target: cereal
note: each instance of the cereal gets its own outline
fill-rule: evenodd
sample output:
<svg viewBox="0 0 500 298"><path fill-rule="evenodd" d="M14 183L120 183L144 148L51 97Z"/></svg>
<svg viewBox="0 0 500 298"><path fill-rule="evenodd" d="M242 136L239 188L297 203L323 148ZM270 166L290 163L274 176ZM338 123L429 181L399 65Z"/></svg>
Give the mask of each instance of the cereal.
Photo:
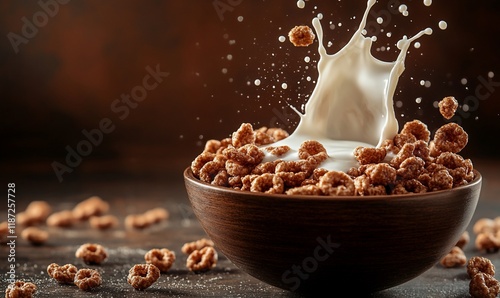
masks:
<svg viewBox="0 0 500 298"><path fill-rule="evenodd" d="M390 165L397 169L401 164L404 161L409 158L414 156L413 151L414 153L415 147L414 143L405 143L401 148L397 154L393 157L389 163L390 163Z"/></svg>
<svg viewBox="0 0 500 298"><path fill-rule="evenodd" d="M100 274L97 270L93 269L81 269L76 272L74 280L74 284L80 289L84 291L89 291L100 286L102 283L102 279Z"/></svg>
<svg viewBox="0 0 500 298"><path fill-rule="evenodd" d="M207 152L203 152L195 158L191 164L191 169L193 173L196 177L199 177L200 173L201 170L206 163L212 161L216 155L215 153Z"/></svg>
<svg viewBox="0 0 500 298"><path fill-rule="evenodd" d="M25 218L23 219L21 215L23 225L29 226L41 224L45 221L52 211L52 209L49 204L45 201L31 201L24 211Z"/></svg>
<svg viewBox="0 0 500 298"><path fill-rule="evenodd" d="M112 215L105 215L101 216L91 216L89 219L89 223L92 228L102 230L110 229L116 227L118 224L118 220L116 216Z"/></svg>
<svg viewBox="0 0 500 298"><path fill-rule="evenodd" d="M380 163L378 164L369 165L366 170L365 173L370 180L371 184L378 185L388 185L394 183L396 180L397 175L397 171L387 163Z"/></svg>
<svg viewBox="0 0 500 298"><path fill-rule="evenodd" d="M76 220L86 220L95 215L101 215L107 213L109 209L109 204L97 196L93 196L77 204L73 209L73 214Z"/></svg>
<svg viewBox="0 0 500 298"><path fill-rule="evenodd" d="M322 176L318 184L323 193L328 195L332 195L347 196L354 195L355 191L354 182L350 176L345 173L337 171L330 171Z"/></svg>
<svg viewBox="0 0 500 298"><path fill-rule="evenodd" d="M47 271L48 275L54 279L59 283L64 284L73 284L75 279L75 276L77 272L77 267L71 264L67 264L62 266L60 266L54 262L47 267Z"/></svg>
<svg viewBox="0 0 500 298"><path fill-rule="evenodd" d="M441 152L448 152L457 153L461 151L465 147L468 142L468 134L464 131L462 127L455 123L449 123L440 127L436 132L433 140L437 150Z"/></svg>
<svg viewBox="0 0 500 298"><path fill-rule="evenodd" d="M500 282L490 275L483 273L479 273L474 275L471 280L469 284L469 293L472 297L477 298L492 298L497 297L500 292Z"/></svg>
<svg viewBox="0 0 500 298"><path fill-rule="evenodd" d="M5 298L32 298L35 293L37 289L36 285L30 282L26 282L18 280L8 285L5 292Z"/></svg>
<svg viewBox="0 0 500 298"><path fill-rule="evenodd" d="M64 210L62 211L56 212L52 214L47 218L46 223L48 226L55 227L63 227L65 228L73 226L75 224L76 220L72 211L68 210Z"/></svg>
<svg viewBox="0 0 500 298"><path fill-rule="evenodd" d="M433 191L451 189L453 186L453 178L449 173L447 170L439 170L433 174L430 181L429 182L429 189Z"/></svg>
<svg viewBox="0 0 500 298"><path fill-rule="evenodd" d="M475 242L475 246L477 250L483 251L490 252L488 253L497 252L500 248L500 239L495 236L494 234L486 232L487 233L481 233L477 234Z"/></svg>
<svg viewBox="0 0 500 298"><path fill-rule="evenodd" d="M146 262L146 263L155 265L160 271L161 272L167 272L171 267L175 261L176 257L174 252L165 248L161 248L163 249L152 249L147 252L144 257Z"/></svg>
<svg viewBox="0 0 500 298"><path fill-rule="evenodd" d="M302 142L298 150L298 155L300 159L307 159L312 156L323 155L322 153L326 154L326 150L322 144L317 141L309 140L310 141L306 141Z"/></svg>
<svg viewBox="0 0 500 298"><path fill-rule="evenodd" d="M146 211L145 213L144 211L144 215L148 220L148 221L152 223L152 224L159 223L168 219L169 217L169 213L167 209L161 207L157 207Z"/></svg>
<svg viewBox="0 0 500 298"><path fill-rule="evenodd" d="M456 267L465 266L467 262L466 257L464 253L460 247L456 246L454 247L453 247L451 251L440 260L440 264L445 267L448 268Z"/></svg>
<svg viewBox="0 0 500 298"><path fill-rule="evenodd" d="M471 278L475 275L479 273L484 273L493 276L495 275L495 267L489 259L484 257L479 256L475 256L475 257L470 258L467 264L467 273Z"/></svg>
<svg viewBox="0 0 500 298"><path fill-rule="evenodd" d="M489 218L482 218L478 220L477 220L474 225L473 227L473 231L475 234L491 232L495 231L495 221Z"/></svg>
<svg viewBox="0 0 500 298"><path fill-rule="evenodd" d="M130 214L125 217L124 223L127 228L138 229L142 229L146 228L150 226L150 224L146 218L141 214Z"/></svg>
<svg viewBox="0 0 500 298"><path fill-rule="evenodd" d="M299 47L303 47L311 45L314 42L315 36L311 28L307 26L303 25L301 26L296 26L289 31L288 36L290 41L294 46Z"/></svg>
<svg viewBox="0 0 500 298"><path fill-rule="evenodd" d="M266 151L267 151L271 154L277 156L281 156L285 154L291 150L291 148L290 147L285 145L286 146L280 146L274 147L272 146L266 147Z"/></svg>
<svg viewBox="0 0 500 298"><path fill-rule="evenodd" d="M423 173L425 164L425 161L419 157L410 157L403 161L400 165L398 171L397 169L397 174L401 177L406 180L416 179Z"/></svg>
<svg viewBox="0 0 500 298"><path fill-rule="evenodd" d="M125 225L127 228L138 229L144 229L152 225L157 224L168 219L169 217L169 213L167 209L161 207L157 207L146 211L140 214L130 214L125 217Z"/></svg>
<svg viewBox="0 0 500 298"><path fill-rule="evenodd" d="M256 138L253 129L252 125L248 123L243 123L238 130L233 133L231 138L232 140L232 144L235 148L239 148L245 145L250 144L254 144Z"/></svg>
<svg viewBox="0 0 500 298"><path fill-rule="evenodd" d="M45 243L48 239L49 235L48 232L43 230L36 227L29 227L24 229L21 233L21 237L29 242L34 245L41 245Z"/></svg>
<svg viewBox="0 0 500 298"><path fill-rule="evenodd" d="M218 255L214 248L210 246L206 246L200 250L195 250L189 254L187 259L186 266L190 271L196 272L200 272L207 271L215 267L218 259Z"/></svg>
<svg viewBox="0 0 500 298"><path fill-rule="evenodd" d="M151 264L135 264L129 271L127 278L127 282L133 287L138 290L143 290L149 287L159 279L160 275L160 271L155 265Z"/></svg>
<svg viewBox="0 0 500 298"><path fill-rule="evenodd" d="M407 134L415 136L416 140L421 140L427 142L431 141L430 140L430 132L425 124L419 120L414 120L405 123L400 133L401 134Z"/></svg>
<svg viewBox="0 0 500 298"><path fill-rule="evenodd" d="M362 147L359 147L355 148L353 153L355 157L361 165L363 165L382 162L385 159L387 152L385 148L380 148Z"/></svg>
<svg viewBox="0 0 500 298"><path fill-rule="evenodd" d="M319 195L323 194L320 187L316 185L305 185L301 186L288 189L286 192L287 195Z"/></svg>
<svg viewBox="0 0 500 298"><path fill-rule="evenodd" d="M98 244L91 243L87 243L80 246L77 250L75 254L76 258L80 258L87 264L96 264L96 265L100 264L106 259L108 255L105 249L102 245Z"/></svg>
<svg viewBox="0 0 500 298"><path fill-rule="evenodd" d="M470 240L470 236L468 232L469 231L464 231L461 235L459 239L456 244L456 246L462 249L468 244Z"/></svg>
<svg viewBox="0 0 500 298"><path fill-rule="evenodd" d="M190 254L194 251L203 249L205 247L213 247L214 245L213 241L209 239L205 238L203 238L192 242L186 243L182 246L181 251L185 254L189 255Z"/></svg>
<svg viewBox="0 0 500 298"><path fill-rule="evenodd" d="M407 133L400 133L396 135L393 140L394 146L398 147L399 148L403 147L406 144L412 144L416 142L417 140L417 139L413 134Z"/></svg>
<svg viewBox="0 0 500 298"><path fill-rule="evenodd" d="M449 97L444 97L438 104L439 110L441 114L444 118L449 120L450 119L454 116L456 111L458 107L458 101L452 96L447 96Z"/></svg>
<svg viewBox="0 0 500 298"><path fill-rule="evenodd" d="M263 174L252 181L250 191L255 192L260 192L276 194L282 194L284 191L284 183L282 178L279 175L267 173Z"/></svg>

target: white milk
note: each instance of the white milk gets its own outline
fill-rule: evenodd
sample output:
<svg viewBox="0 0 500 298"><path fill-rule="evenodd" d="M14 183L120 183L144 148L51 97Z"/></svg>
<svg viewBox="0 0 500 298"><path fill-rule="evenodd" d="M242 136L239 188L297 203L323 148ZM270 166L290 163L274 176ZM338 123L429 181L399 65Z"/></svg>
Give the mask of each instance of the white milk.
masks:
<svg viewBox="0 0 500 298"><path fill-rule="evenodd" d="M316 140L322 143L327 150L329 158L319 166L332 170L345 171L358 164L353 155L353 150L358 146L373 147L378 145L386 139L391 139L398 133L398 125L393 106L393 96L400 76L404 70L404 62L409 47L413 41L425 34L433 34L429 27L408 40L406 36L397 43L400 53L395 62L387 62L379 60L372 56L370 52L373 40L362 34L371 7L375 4L376 0L369 0L363 17L359 27L347 45L338 52L332 55L327 53L323 43L323 31L319 18L314 18L312 22L318 37L320 59L318 63L319 76L314 90L306 105L304 114L297 112L300 116L300 122L295 131L287 138L270 146L288 145L292 149L286 154L279 157L267 154L265 161L274 160L278 158L285 160L298 160L298 147L302 142L308 140Z"/></svg>

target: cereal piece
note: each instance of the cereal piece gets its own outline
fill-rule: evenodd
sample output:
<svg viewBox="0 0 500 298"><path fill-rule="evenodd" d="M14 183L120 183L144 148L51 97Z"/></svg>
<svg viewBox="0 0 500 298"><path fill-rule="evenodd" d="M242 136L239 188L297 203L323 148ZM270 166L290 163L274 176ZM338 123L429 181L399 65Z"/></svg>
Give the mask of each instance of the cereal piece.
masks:
<svg viewBox="0 0 500 298"><path fill-rule="evenodd" d="M462 249L470 242L470 237L468 231L464 231L461 235L459 239L456 244L456 246Z"/></svg>
<svg viewBox="0 0 500 298"><path fill-rule="evenodd" d="M168 249L164 248L160 249L152 249L147 252L144 257L147 264L152 264L157 267L160 271L161 272L167 272L171 267L175 261L176 257L174 252Z"/></svg>
<svg viewBox="0 0 500 298"><path fill-rule="evenodd" d="M214 179L220 172L224 170L225 172L225 162L217 161L211 161L209 162L208 162L201 168L199 176L200 180L207 183L211 183Z"/></svg>
<svg viewBox="0 0 500 298"><path fill-rule="evenodd" d="M144 215L147 219L147 220L153 224L159 223L168 219L169 217L169 213L167 209L160 207L156 207L145 212Z"/></svg>
<svg viewBox="0 0 500 298"><path fill-rule="evenodd" d="M393 140L394 140L394 145L399 148L403 147L406 144L412 144L416 142L417 140L417 139L413 134L407 133L400 133L395 136Z"/></svg>
<svg viewBox="0 0 500 298"><path fill-rule="evenodd" d="M129 271L127 278L127 282L133 287L138 290L143 290L149 287L159 279L160 275L160 271L155 265L151 264L135 264Z"/></svg>
<svg viewBox="0 0 500 298"><path fill-rule="evenodd" d="M298 150L298 155L300 159L307 159L312 156L317 156L318 154L323 155L327 153L326 150L322 144L317 141L311 140L306 141L302 142Z"/></svg>
<svg viewBox="0 0 500 298"><path fill-rule="evenodd" d="M365 173L370 180L371 184L378 185L388 185L394 183L396 179L397 175L396 169L392 167L386 163L381 163L377 164L369 165L366 170Z"/></svg>
<svg viewBox="0 0 500 298"><path fill-rule="evenodd" d="M475 275L479 273L484 273L493 276L495 275L495 267L491 261L487 258L479 256L475 256L471 258L470 258L467 264L467 273L471 279L474 275Z"/></svg>
<svg viewBox="0 0 500 298"><path fill-rule="evenodd" d="M483 273L479 273L474 275L471 280L469 284L469 293L472 297L477 298L492 298L497 297L500 292L500 282L490 275Z"/></svg>
<svg viewBox="0 0 500 298"><path fill-rule="evenodd" d="M326 195L351 196L355 194L355 189L354 182L350 176L343 172L335 171L329 171L321 177L319 182L319 186L323 193Z"/></svg>
<svg viewBox="0 0 500 298"><path fill-rule="evenodd" d="M322 195L322 192L318 185L304 185L302 186L296 187L288 189L286 192L287 195Z"/></svg>
<svg viewBox="0 0 500 298"><path fill-rule="evenodd" d="M404 180L400 182L400 186L401 184L405 190L409 193L424 193L428 191L427 187L420 182L419 180L415 179L411 179L409 180Z"/></svg>
<svg viewBox="0 0 500 298"><path fill-rule="evenodd" d="M473 231L475 234L484 233L492 233L494 232L496 228L495 221L489 218L482 218L478 220L477 220L474 225L473 227Z"/></svg>
<svg viewBox="0 0 500 298"><path fill-rule="evenodd" d="M225 169L221 170L216 174L211 183L212 185L223 186L228 186L229 184L229 175Z"/></svg>
<svg viewBox="0 0 500 298"><path fill-rule="evenodd" d="M416 140L422 140L426 142L430 142L430 132L427 127L428 126L419 120L414 120L405 123L403 128L400 133L401 134L410 134L414 136L415 136Z"/></svg>
<svg viewBox="0 0 500 298"><path fill-rule="evenodd" d="M278 157L283 155L290 151L292 149L288 146L284 145L284 146L273 147L273 146L266 147L265 150L269 152L271 154Z"/></svg>
<svg viewBox="0 0 500 298"><path fill-rule="evenodd" d="M251 174L253 175L246 175L240 179L242 184L241 189L242 190L250 191L251 185L252 181L261 175L257 175Z"/></svg>
<svg viewBox="0 0 500 298"><path fill-rule="evenodd" d="M245 165L250 165L254 166L262 162L265 155L261 149L255 145L251 144L247 144L242 146L238 148L230 147L226 148L223 152L227 159L235 161L240 164Z"/></svg>
<svg viewBox="0 0 500 298"><path fill-rule="evenodd" d="M353 153L355 157L361 165L364 165L374 163L379 163L383 161L385 159L387 152L385 148L379 148L361 147L362 146L355 148L354 152Z"/></svg>
<svg viewBox="0 0 500 298"><path fill-rule="evenodd" d="M228 181L228 185L233 188L236 189L241 189L243 185L242 180L240 176L234 176L236 177L229 176Z"/></svg>
<svg viewBox="0 0 500 298"><path fill-rule="evenodd" d="M205 146L203 152L206 152L216 154L217 152L221 147L221 141L215 140L208 140L205 144Z"/></svg>
<svg viewBox="0 0 500 298"><path fill-rule="evenodd" d="M266 173L258 177L252 181L250 191L255 192L262 192L272 194L282 194L284 191L284 184L283 179L279 176L275 174Z"/></svg>
<svg viewBox="0 0 500 298"><path fill-rule="evenodd" d="M15 281L15 282L8 285L5 292L5 298L32 298L35 293L37 289L36 285L30 282L26 282L18 280Z"/></svg>
<svg viewBox="0 0 500 298"><path fill-rule="evenodd" d="M430 151L428 143L422 140L417 140L417 141L413 143L415 147L414 148L413 155L420 158L426 162L428 162L432 161L432 159L430 155Z"/></svg>
<svg viewBox="0 0 500 298"><path fill-rule="evenodd" d="M418 157L409 157L401 163L398 170L397 171L397 175L401 177L406 180L415 179L416 179L422 174L424 170L425 162L424 160Z"/></svg>
<svg viewBox="0 0 500 298"><path fill-rule="evenodd" d="M60 266L54 262L47 267L47 271L48 275L54 279L59 283L64 284L73 284L75 279L75 276L78 270L77 267L71 264L67 264L62 266Z"/></svg>
<svg viewBox="0 0 500 298"><path fill-rule="evenodd" d="M288 36L290 41L294 46L299 47L303 47L311 45L314 42L315 36L312 30L309 26L303 25L301 26L296 26L289 31Z"/></svg>
<svg viewBox="0 0 500 298"><path fill-rule="evenodd" d="M444 97L438 104L439 110L442 116L446 119L451 119L454 115L458 107L458 101L452 96L447 96L449 97Z"/></svg>
<svg viewBox="0 0 500 298"><path fill-rule="evenodd" d="M127 228L134 229L144 229L150 226L151 224L146 217L142 214L130 214L125 217L124 224Z"/></svg>
<svg viewBox="0 0 500 298"><path fill-rule="evenodd" d="M48 232L43 230L36 227L29 227L24 229L21 233L21 237L29 242L34 245L41 245L45 243L48 239L49 235Z"/></svg>
<svg viewBox="0 0 500 298"><path fill-rule="evenodd" d="M387 151L385 152L390 152L394 154L397 154L399 151L401 149L394 144L394 139L385 139L379 146L379 148L383 148Z"/></svg>
<svg viewBox="0 0 500 298"><path fill-rule="evenodd" d="M269 128L266 130L266 134L270 135L273 139L275 143L276 142L284 139L288 137L289 135L289 133L283 129L279 128Z"/></svg>
<svg viewBox="0 0 500 298"><path fill-rule="evenodd" d="M429 189L432 191L451 189L453 186L453 177L451 176L447 170L440 170L438 171L433 173L429 182Z"/></svg>
<svg viewBox="0 0 500 298"><path fill-rule="evenodd" d="M280 177L283 181L285 186L285 188L291 188L301 186L302 184L306 179L309 175L307 172L296 172L298 173L292 172L277 172L276 175Z"/></svg>
<svg viewBox="0 0 500 298"><path fill-rule="evenodd" d="M475 245L476 249L480 250L481 251L487 251L485 252L490 253L497 252L500 248L500 239L497 238L497 236L491 233L480 233L476 236Z"/></svg>
<svg viewBox="0 0 500 298"><path fill-rule="evenodd" d="M106 259L108 255L105 249L102 245L98 244L91 243L87 243L80 246L77 250L75 254L76 258L81 258L87 264L96 264L96 265L100 264Z"/></svg>
<svg viewBox="0 0 500 298"><path fill-rule="evenodd" d="M275 173L276 165L283 161L278 159L273 161L260 163L260 164L255 167L252 171L252 174L261 175L267 173Z"/></svg>
<svg viewBox="0 0 500 298"><path fill-rule="evenodd" d="M429 149L430 155L431 157L435 157L439 156L442 152L437 148L435 143L434 140L431 140L429 143Z"/></svg>
<svg viewBox="0 0 500 298"><path fill-rule="evenodd" d="M84 200L76 205L73 209L73 213L74 217L78 220L86 220L92 216L102 215L108 212L109 208L109 204L96 195Z"/></svg>
<svg viewBox="0 0 500 298"><path fill-rule="evenodd" d="M206 163L211 161L215 158L216 154L215 153L207 152L203 152L195 158L191 164L191 169L194 175L199 178L200 171Z"/></svg>
<svg viewBox="0 0 500 298"><path fill-rule="evenodd" d="M389 163L392 166L397 169L403 161L409 158L414 156L413 151L414 153L415 145L412 143L405 143L401 148L397 154L393 157Z"/></svg>
<svg viewBox="0 0 500 298"><path fill-rule="evenodd" d="M47 218L46 223L48 226L55 227L63 227L65 228L73 226L75 224L76 220L72 211L68 210L64 210L62 211L56 212L52 214Z"/></svg>
<svg viewBox="0 0 500 298"><path fill-rule="evenodd" d="M80 289L84 291L89 291L100 286L102 283L102 279L100 274L97 270L93 269L81 269L76 272L74 280L74 284Z"/></svg>
<svg viewBox="0 0 500 298"><path fill-rule="evenodd" d="M28 217L29 217L32 224L39 224L44 222L50 214L52 211L52 209L49 204L45 201L33 201L31 202L30 202L25 211Z"/></svg>
<svg viewBox="0 0 500 298"><path fill-rule="evenodd" d="M118 220L116 216L112 215L105 215L101 216L91 216L89 219L89 223L92 228L102 230L110 229L116 227L118 224Z"/></svg>
<svg viewBox="0 0 500 298"><path fill-rule="evenodd" d="M186 243L182 246L181 250L184 254L188 255L192 253L192 252L196 250L200 250L206 247L213 247L214 245L213 241L209 239L205 238L203 238L192 242Z"/></svg>
<svg viewBox="0 0 500 298"><path fill-rule="evenodd" d="M218 255L214 248L210 246L206 246L200 250L196 250L190 253L187 259L186 263L186 267L191 271L196 272L200 272L207 271L215 267L218 259Z"/></svg>
<svg viewBox="0 0 500 298"><path fill-rule="evenodd" d="M457 246L454 246L451 251L440 260L440 264L445 267L448 268L463 266L465 266L467 262L466 257L462 249Z"/></svg>
<svg viewBox="0 0 500 298"><path fill-rule="evenodd" d="M455 123L449 123L440 127L436 132L434 136L434 144L437 150L441 152L448 152L457 153L461 151L465 147L468 142L468 135L461 126Z"/></svg>
<svg viewBox="0 0 500 298"><path fill-rule="evenodd" d="M245 123L241 124L240 128L232 134L232 144L235 148L239 148L245 145L250 144L255 144L256 137L255 136L252 125L248 123Z"/></svg>

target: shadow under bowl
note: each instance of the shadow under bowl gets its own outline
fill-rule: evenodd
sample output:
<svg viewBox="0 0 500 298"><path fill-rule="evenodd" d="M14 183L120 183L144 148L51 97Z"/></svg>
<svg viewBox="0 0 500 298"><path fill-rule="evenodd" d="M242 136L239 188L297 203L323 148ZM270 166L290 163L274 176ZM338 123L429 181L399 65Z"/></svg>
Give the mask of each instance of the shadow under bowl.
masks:
<svg viewBox="0 0 500 298"><path fill-rule="evenodd" d="M202 227L218 249L241 270L268 284L287 290L308 293L351 286L368 293L379 291L401 284L416 277L432 267L454 246L471 220L479 198L482 180L480 173L476 171L476 178L470 184L449 190L430 192L422 194L355 197L296 196L263 194L210 185L194 177L191 170L187 168L184 173L185 185L192 208Z"/></svg>

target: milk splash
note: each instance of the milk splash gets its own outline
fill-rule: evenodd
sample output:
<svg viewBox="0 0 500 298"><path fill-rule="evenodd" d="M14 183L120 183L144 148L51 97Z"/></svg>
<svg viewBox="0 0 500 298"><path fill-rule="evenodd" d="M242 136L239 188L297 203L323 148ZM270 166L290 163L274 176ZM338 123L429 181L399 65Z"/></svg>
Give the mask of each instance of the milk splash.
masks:
<svg viewBox="0 0 500 298"><path fill-rule="evenodd" d="M432 35L432 29L428 28L408 39L405 35L397 44L400 52L395 62L387 62L379 60L372 56L370 52L373 40L363 35L364 29L370 9L375 4L376 0L368 0L366 9L358 29L353 35L346 46L332 56L328 54L323 43L323 32L320 19L314 18L312 22L318 37L320 59L318 63L318 80L309 100L306 105L304 115L296 110L300 117L300 121L295 131L287 138L271 146L287 145L292 148L286 155L279 157L284 160L290 160L297 159L297 149L304 140L316 140L322 143L327 150L329 157L321 166L327 169L346 171L357 164L352 152L358 146L373 147L381 144L384 140L393 138L398 133L398 125L393 106L393 98L399 78L404 70L404 63L408 49L412 42L425 34ZM269 155L265 159L270 160L277 158Z"/></svg>

